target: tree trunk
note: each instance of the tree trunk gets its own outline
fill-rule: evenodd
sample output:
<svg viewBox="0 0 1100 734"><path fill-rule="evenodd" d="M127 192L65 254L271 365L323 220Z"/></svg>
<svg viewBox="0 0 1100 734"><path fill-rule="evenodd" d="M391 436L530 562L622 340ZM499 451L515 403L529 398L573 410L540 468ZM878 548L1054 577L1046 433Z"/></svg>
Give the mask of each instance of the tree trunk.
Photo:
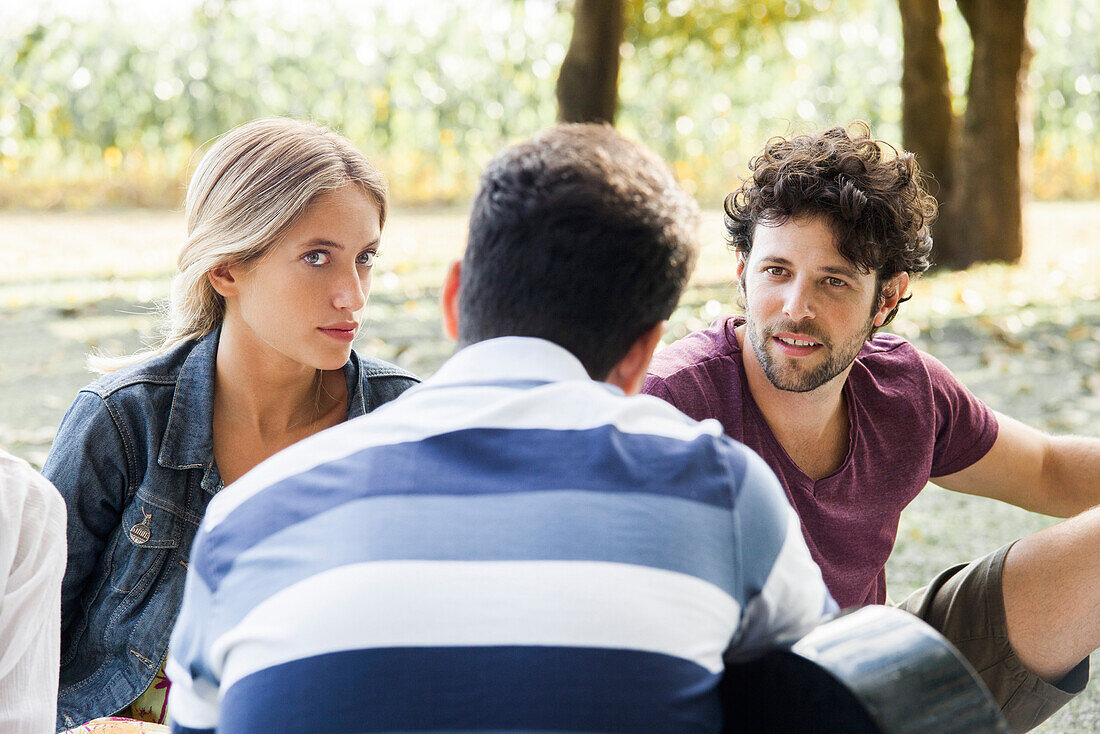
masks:
<svg viewBox="0 0 1100 734"><path fill-rule="evenodd" d="M938 0L899 0L903 32L902 111L903 146L915 155L918 163L929 178L929 189L940 204L938 219L934 227L934 257L937 264L957 262L960 243L957 234L959 227L951 207L946 205L951 198L953 178L952 154L957 142L957 126L952 107L946 52L941 35L941 12Z"/></svg>
<svg viewBox="0 0 1100 734"><path fill-rule="evenodd" d="M939 33L941 16L937 0L899 0L904 40L902 88L904 147L916 154L919 164L937 181L930 187L940 203L940 216L933 230L936 264L960 268L980 261L1020 259L1023 245L1019 106L1027 56L1024 25L1027 0L956 0L969 27L974 44L966 112L961 123L952 115L945 50Z"/></svg>
<svg viewBox="0 0 1100 734"><path fill-rule="evenodd" d="M574 11L574 25L570 45L561 67L556 88L559 110L559 119L564 122L592 122L599 121L614 123L616 108L620 50L624 29L623 0L576 0Z"/></svg>
<svg viewBox="0 0 1100 734"><path fill-rule="evenodd" d="M903 113L902 130L904 148L915 154L922 169L936 178L933 194L940 195L951 187L950 149L953 133L953 117L946 52L940 35L941 15L938 0L900 0L903 36L903 68L902 75Z"/></svg>
<svg viewBox="0 0 1100 734"><path fill-rule="evenodd" d="M962 244L960 265L991 260L1015 261L1021 258L1023 247L1023 227L1020 152L1020 96L1025 69L1025 21L1027 0L958 0L958 7L969 25L974 47L967 106L961 130L950 205L965 226L959 229Z"/></svg>

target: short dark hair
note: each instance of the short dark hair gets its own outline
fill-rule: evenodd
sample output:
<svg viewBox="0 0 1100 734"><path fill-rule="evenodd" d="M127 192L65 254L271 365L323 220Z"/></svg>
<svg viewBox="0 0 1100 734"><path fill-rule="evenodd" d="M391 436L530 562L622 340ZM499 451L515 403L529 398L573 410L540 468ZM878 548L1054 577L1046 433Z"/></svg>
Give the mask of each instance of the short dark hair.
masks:
<svg viewBox="0 0 1100 734"><path fill-rule="evenodd" d="M593 379L604 379L644 332L671 316L695 263L698 208L657 155L604 124L564 124L551 128L502 152L485 168L473 205L459 291L459 344L465 345L500 336L528 336L550 340L575 354Z"/></svg>
<svg viewBox="0 0 1100 734"><path fill-rule="evenodd" d="M751 175L724 202L728 247L747 258L757 224L778 225L793 217L824 216L835 229L840 254L863 271L875 273L881 289L887 280L902 272L919 275L931 266L932 239L929 231L937 211L936 201L923 186L921 171L912 154L898 150L885 141L873 139L868 124L857 121L847 128L837 126L820 133L770 139L761 153L749 161ZM897 306L888 315L884 323L889 323L897 313Z"/></svg>

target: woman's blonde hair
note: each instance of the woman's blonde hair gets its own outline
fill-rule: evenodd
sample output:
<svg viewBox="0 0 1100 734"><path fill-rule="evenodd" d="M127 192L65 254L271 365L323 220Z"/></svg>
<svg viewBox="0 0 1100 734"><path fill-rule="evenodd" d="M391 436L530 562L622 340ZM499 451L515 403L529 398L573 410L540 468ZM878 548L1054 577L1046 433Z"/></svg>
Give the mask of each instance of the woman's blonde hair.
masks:
<svg viewBox="0 0 1100 734"><path fill-rule="evenodd" d="M221 323L225 312L225 299L215 291L207 275L215 267L246 262L263 256L276 245L318 196L354 183L378 205L381 227L387 215L387 186L383 175L344 137L324 127L304 121L272 118L248 122L225 133L203 157L189 184L186 197L187 238L179 256L177 273L172 279L162 342L154 349L124 358L89 357L90 368L104 373L210 333Z"/></svg>

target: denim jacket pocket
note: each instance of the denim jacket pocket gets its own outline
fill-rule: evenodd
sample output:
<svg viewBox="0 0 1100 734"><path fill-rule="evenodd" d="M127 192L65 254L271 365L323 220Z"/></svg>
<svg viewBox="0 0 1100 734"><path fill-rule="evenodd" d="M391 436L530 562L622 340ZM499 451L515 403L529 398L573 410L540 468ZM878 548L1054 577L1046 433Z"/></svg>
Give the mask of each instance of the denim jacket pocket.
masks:
<svg viewBox="0 0 1100 734"><path fill-rule="evenodd" d="M167 508L170 504L143 490L139 490L124 512L115 546L110 583L115 591L128 594L140 587L148 574L154 576L172 550L180 546L184 521L177 513Z"/></svg>

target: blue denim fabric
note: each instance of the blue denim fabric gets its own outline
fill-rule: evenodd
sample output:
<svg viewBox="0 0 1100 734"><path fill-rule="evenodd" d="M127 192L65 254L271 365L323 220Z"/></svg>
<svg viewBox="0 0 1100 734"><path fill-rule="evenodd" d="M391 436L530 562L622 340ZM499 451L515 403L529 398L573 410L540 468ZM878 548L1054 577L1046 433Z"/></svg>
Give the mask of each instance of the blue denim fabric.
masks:
<svg viewBox="0 0 1100 734"><path fill-rule="evenodd" d="M211 334L102 377L79 393L61 423L43 471L66 499L68 524L68 560L62 588L62 643L57 725L59 731L124 709L147 688L166 656L170 634L181 603L191 543L208 502L223 486L213 457L212 430L214 370L220 329ZM396 366L354 353L344 368L349 394L348 418L357 417L396 397L419 380Z"/></svg>

